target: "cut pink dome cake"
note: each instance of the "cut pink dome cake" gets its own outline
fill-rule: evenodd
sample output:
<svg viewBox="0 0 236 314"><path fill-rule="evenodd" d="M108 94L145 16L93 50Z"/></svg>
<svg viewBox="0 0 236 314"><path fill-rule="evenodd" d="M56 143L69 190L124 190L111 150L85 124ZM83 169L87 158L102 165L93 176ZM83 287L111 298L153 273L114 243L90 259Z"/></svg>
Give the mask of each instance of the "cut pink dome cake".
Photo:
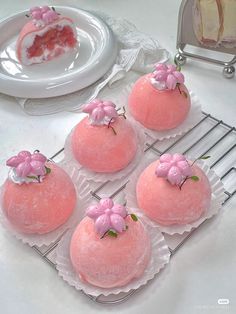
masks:
<svg viewBox="0 0 236 314"><path fill-rule="evenodd" d="M211 199L211 189L209 181L207 177L201 169L194 163L191 164L183 155L177 154L172 155L168 154L163 154L160 159L152 163L141 173L136 186L136 194L138 206L143 210L148 217L162 225L168 225L177 224L181 225L190 223L197 220L210 207Z"/></svg>
<svg viewBox="0 0 236 314"><path fill-rule="evenodd" d="M1 206L4 214L7 219L16 230L23 233L36 234L42 234L47 233L57 228L66 222L74 210L76 203L76 193L75 188L70 178L64 170L52 162L48 162L46 157L37 151L32 154L27 151L21 151L18 155L11 158L7 161L7 165L11 167L8 178L3 185L2 196L2 202Z"/></svg>
<svg viewBox="0 0 236 314"><path fill-rule="evenodd" d="M135 82L128 99L128 105L131 115L146 128L161 131L172 129L180 125L186 118L189 112L191 104L190 97L187 89L184 84L184 75L173 65L157 64L154 72L141 77Z"/></svg>
<svg viewBox="0 0 236 314"><path fill-rule="evenodd" d="M45 7L35 7L30 9L30 13L29 17L33 18L25 24L19 35L16 46L17 56L20 62L25 65L29 65L37 63L40 63L51 60L60 55L61 55L75 47L77 43L77 34L75 26L71 19L58 14L53 7L43 6Z"/></svg>
<svg viewBox="0 0 236 314"><path fill-rule="evenodd" d="M86 117L80 122L79 122L73 131L71 139L72 150L75 158L81 165L95 172L106 173L111 173L116 172L126 167L134 158L137 150L137 137L135 131L129 121L125 118L124 114L119 114L115 108L115 104L110 101L102 101L97 99L88 104L84 105L83 112L88 113L90 117Z"/></svg>
<svg viewBox="0 0 236 314"><path fill-rule="evenodd" d="M72 265L81 281L103 288L107 288L120 287L125 285L134 279L142 276L149 262L151 254L151 243L150 238L141 222L137 218L134 214L129 215L125 207L118 204L114 204L112 200L104 198L98 205L90 206L87 211L87 216L78 225L72 237L70 247L70 254Z"/></svg>

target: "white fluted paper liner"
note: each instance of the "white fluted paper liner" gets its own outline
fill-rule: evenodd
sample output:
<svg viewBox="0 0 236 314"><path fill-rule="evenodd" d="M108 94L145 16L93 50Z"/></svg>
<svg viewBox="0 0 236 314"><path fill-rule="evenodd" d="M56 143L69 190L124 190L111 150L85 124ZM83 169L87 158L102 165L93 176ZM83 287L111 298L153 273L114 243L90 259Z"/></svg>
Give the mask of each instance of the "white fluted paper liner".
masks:
<svg viewBox="0 0 236 314"><path fill-rule="evenodd" d="M112 173L100 173L92 171L82 166L74 157L71 146L71 137L73 133L74 129L73 128L71 132L68 136L65 142L64 153L65 156L63 161L67 163L69 166L70 171L79 171L81 175L83 175L88 180L92 180L95 182L100 182L113 181L121 179L125 177L133 171L137 166L142 158L144 154L144 150L146 138L146 136L142 129L140 129L138 124L133 120L129 120L135 132L137 140L137 149L136 154L133 160L123 169L119 171Z"/></svg>
<svg viewBox="0 0 236 314"><path fill-rule="evenodd" d="M44 234L30 234L22 233L15 229L15 228L8 220L4 214L2 210L1 205L0 208L0 221L3 227L19 240L26 244L30 245L31 247L35 245L39 247L45 245L49 245L54 242L64 233L71 228L72 228L81 220L81 216L84 211L81 210L87 203L91 197L90 191L88 183L85 178L84 178L77 173L70 173L71 178L75 186L77 195L77 203L75 208L72 214L66 222L62 225L56 229L48 233ZM67 166L61 163L57 165L60 165L67 173ZM2 204L1 197L0 199L0 204Z"/></svg>
<svg viewBox="0 0 236 314"><path fill-rule="evenodd" d="M141 286L146 284L149 280L153 279L156 274L169 262L170 252L168 247L162 234L159 230L157 226L152 226L146 222L146 218L145 217L141 219L144 226L150 237L151 241L151 257L148 265L143 275L139 278L133 280L128 284L122 287L112 288L103 288L97 287L87 283L82 282L75 272L72 265L70 258L70 241L73 234L74 230L70 231L63 236L58 245L56 251L57 256L56 259L57 269L59 274L69 285L73 286L78 290L83 290L87 294L94 296L104 295L107 296L111 294L118 294L122 292L129 292L130 290L137 289ZM131 211L139 216L139 213L134 209Z"/></svg>
<svg viewBox="0 0 236 314"><path fill-rule="evenodd" d="M211 170L203 160L199 160L195 163L201 168L208 178L209 180L212 192L211 205L197 221L183 225L174 224L168 226L162 225L148 218L149 223L153 226L157 226L161 231L170 235L177 234L182 234L185 232L190 232L193 228L197 228L203 221L212 217L218 213L221 208L223 201L225 197L223 184L218 177L215 172ZM127 204L126 206L132 210L132 208L140 208L137 203L136 192L136 186L138 179L140 175L146 167L156 160L156 158L150 158L147 160L143 161L140 165L132 174L129 178L129 181L124 191ZM145 218L145 213L140 209L139 210L140 216ZM190 160L194 160L194 158L190 158Z"/></svg>
<svg viewBox="0 0 236 314"><path fill-rule="evenodd" d="M111 95L109 99L115 102L119 106L125 106L127 113L127 117L130 119L135 120L139 127L143 129L146 134L155 140L160 140L172 138L184 134L197 124L202 118L201 105L199 100L197 96L191 91L189 92L191 100L191 107L186 119L176 128L164 131L158 131L149 129L145 127L140 123L134 119L129 111L128 104L128 97L131 91L134 84L131 84L124 88L121 93L120 96L116 97Z"/></svg>

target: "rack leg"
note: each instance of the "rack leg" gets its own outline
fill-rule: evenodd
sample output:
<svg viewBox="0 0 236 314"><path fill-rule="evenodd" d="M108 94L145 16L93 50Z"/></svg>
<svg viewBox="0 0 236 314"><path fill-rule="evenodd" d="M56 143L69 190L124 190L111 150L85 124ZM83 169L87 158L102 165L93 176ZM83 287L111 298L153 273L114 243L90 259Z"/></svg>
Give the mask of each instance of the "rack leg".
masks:
<svg viewBox="0 0 236 314"><path fill-rule="evenodd" d="M235 74L235 67L233 66L225 66L223 69L223 74L225 78L233 78Z"/></svg>
<svg viewBox="0 0 236 314"><path fill-rule="evenodd" d="M184 65L186 63L186 59L187 59L185 56L178 52L177 54L176 54L174 59L176 64L180 66Z"/></svg>

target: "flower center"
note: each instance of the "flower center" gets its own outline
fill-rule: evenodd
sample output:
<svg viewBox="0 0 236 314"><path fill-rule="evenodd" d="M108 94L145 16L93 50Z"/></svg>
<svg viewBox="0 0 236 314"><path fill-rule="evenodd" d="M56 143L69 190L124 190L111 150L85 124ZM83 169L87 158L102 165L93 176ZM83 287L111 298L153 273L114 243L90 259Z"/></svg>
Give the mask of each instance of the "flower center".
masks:
<svg viewBox="0 0 236 314"><path fill-rule="evenodd" d="M109 216L112 212L112 210L108 208L105 210L106 215L107 213Z"/></svg>

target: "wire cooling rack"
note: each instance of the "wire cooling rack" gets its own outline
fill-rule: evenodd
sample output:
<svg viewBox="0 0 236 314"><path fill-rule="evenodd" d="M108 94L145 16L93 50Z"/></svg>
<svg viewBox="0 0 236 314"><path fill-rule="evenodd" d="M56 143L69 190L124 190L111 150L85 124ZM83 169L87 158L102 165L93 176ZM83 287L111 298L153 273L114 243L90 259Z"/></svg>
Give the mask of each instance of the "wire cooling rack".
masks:
<svg viewBox="0 0 236 314"><path fill-rule="evenodd" d="M170 139L161 141L157 140L153 141L151 138L147 139L144 158L150 153L159 156L167 152L178 152L188 156L192 156L196 159L206 155L211 155L211 158L206 161L211 169L214 169L223 182L225 187L225 198L222 205L225 206L233 197L236 193L236 129L209 114L202 112L202 118L193 128L183 135ZM114 198L122 194L129 178L113 182L107 182L100 184L91 183L91 197L99 200L102 196L107 195ZM171 256L172 258L177 251L189 238L193 236L194 232L203 226L211 222L211 218L203 222L198 228L194 229L190 232L182 235L175 235L171 236L166 234L164 236L168 244ZM104 304L114 304L123 302L133 295L133 294L141 289L145 289L145 285L136 290L116 295L94 297L86 294L93 301ZM55 250L62 235L54 243L49 246L40 247L34 246L33 249L51 266L56 269L55 258L56 257ZM50 158L56 162L63 157L63 148Z"/></svg>

